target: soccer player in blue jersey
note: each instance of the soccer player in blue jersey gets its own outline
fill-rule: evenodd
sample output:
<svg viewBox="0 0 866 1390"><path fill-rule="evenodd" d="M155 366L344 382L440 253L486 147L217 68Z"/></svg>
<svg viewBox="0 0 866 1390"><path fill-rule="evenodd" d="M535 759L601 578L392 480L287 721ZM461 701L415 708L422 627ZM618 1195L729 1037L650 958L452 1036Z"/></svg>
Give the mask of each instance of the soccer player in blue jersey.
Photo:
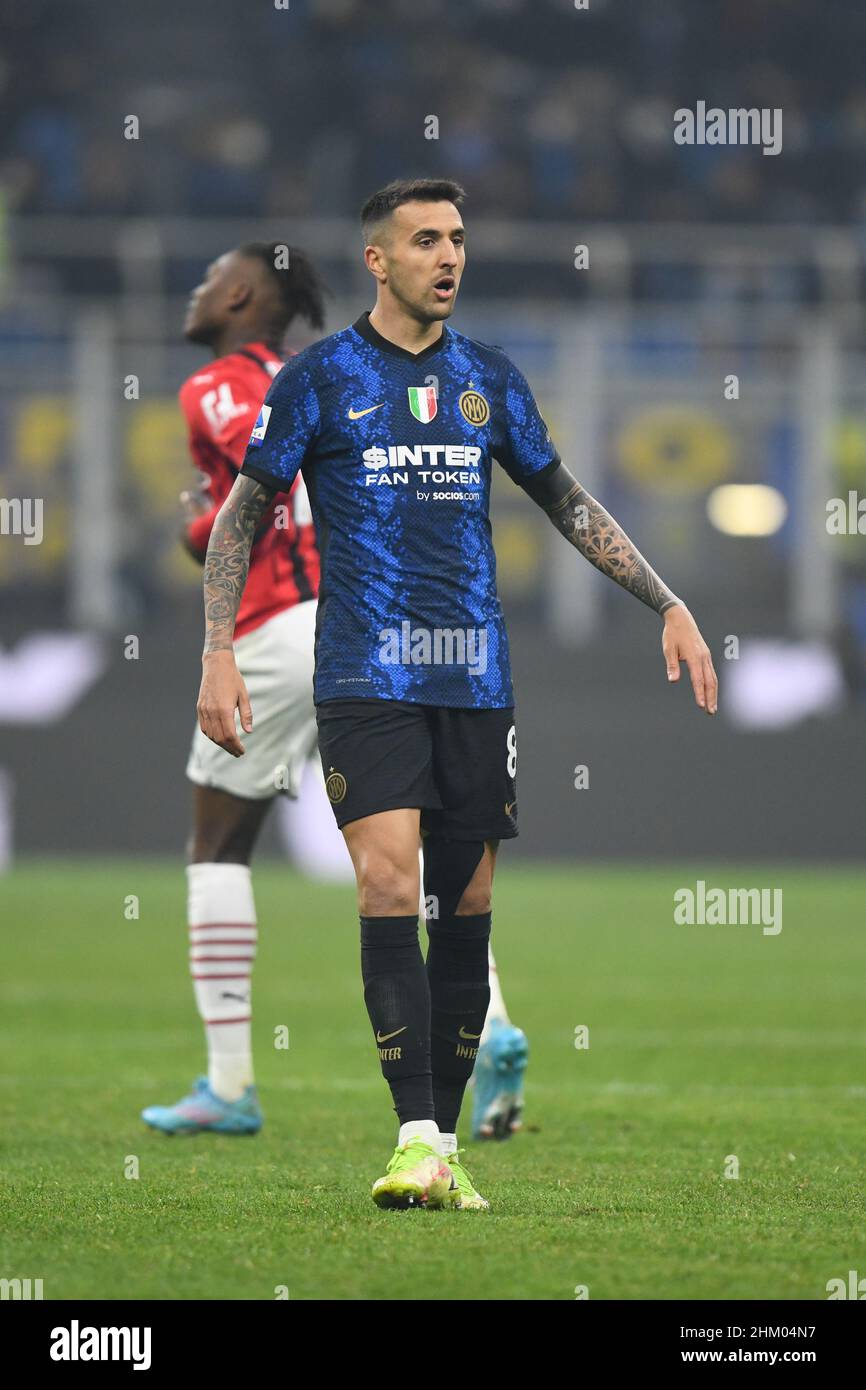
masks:
<svg viewBox="0 0 866 1390"><path fill-rule="evenodd" d="M489 1001L488 960L493 872L499 841L516 836L516 732L507 639L497 592L488 505L494 459L587 559L660 615L668 678L675 681L685 660L699 707L715 714L718 688L710 654L689 611L655 573L614 520L562 464L524 378L504 353L447 328L466 263L461 188L450 180L397 181L369 198L362 212L366 264L378 287L374 310L287 362L267 394L239 476L214 525L205 566L206 636L198 711L201 731L237 757L244 753L241 732L252 730L251 706L233 655L232 634L257 524L277 491L285 491L302 468L322 553L314 686L320 750L329 796L357 872L364 999L399 1122L397 1149L372 1194L380 1207L487 1207L459 1159L456 1130L463 1094L473 1070ZM425 962L418 936L419 832L422 837L429 946Z"/></svg>

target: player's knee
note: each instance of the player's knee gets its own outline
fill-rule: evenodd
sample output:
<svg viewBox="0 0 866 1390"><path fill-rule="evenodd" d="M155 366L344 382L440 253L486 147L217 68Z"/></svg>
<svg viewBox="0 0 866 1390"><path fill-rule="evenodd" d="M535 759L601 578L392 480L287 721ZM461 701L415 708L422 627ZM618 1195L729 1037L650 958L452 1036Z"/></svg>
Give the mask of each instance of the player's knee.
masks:
<svg viewBox="0 0 866 1390"><path fill-rule="evenodd" d="M491 911L492 897L492 886L489 877L484 881L473 881L464 890L458 902L455 915L462 916L485 914Z"/></svg>
<svg viewBox="0 0 866 1390"><path fill-rule="evenodd" d="M381 855L366 855L358 873L358 897L360 914L366 916L412 915L418 911L419 894L416 867L402 866Z"/></svg>
<svg viewBox="0 0 866 1390"><path fill-rule="evenodd" d="M424 880L425 898L434 900L434 910L440 918L486 913L490 910L491 870L485 851L484 842L449 839L432 834L424 839Z"/></svg>
<svg viewBox="0 0 866 1390"><path fill-rule="evenodd" d="M216 863L249 865L260 828L271 803L267 800L252 800L241 798L215 788L195 787L193 805L193 825L187 849L188 863Z"/></svg>
<svg viewBox="0 0 866 1390"><path fill-rule="evenodd" d="M462 893L456 911L456 916L484 914L489 913L492 907L492 884L496 853L498 848L499 840L487 840L485 844L485 850L477 865L471 880Z"/></svg>
<svg viewBox="0 0 866 1390"><path fill-rule="evenodd" d="M197 829L191 837L187 849L187 863L231 863L249 865L254 839L244 828L236 825L220 825Z"/></svg>

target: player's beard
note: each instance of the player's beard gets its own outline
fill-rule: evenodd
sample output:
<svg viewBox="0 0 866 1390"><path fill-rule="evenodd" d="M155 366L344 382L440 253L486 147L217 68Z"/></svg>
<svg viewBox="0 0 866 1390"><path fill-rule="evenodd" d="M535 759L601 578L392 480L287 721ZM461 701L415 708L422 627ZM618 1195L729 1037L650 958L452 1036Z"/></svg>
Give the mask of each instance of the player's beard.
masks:
<svg viewBox="0 0 866 1390"><path fill-rule="evenodd" d="M432 308L430 319L438 321L442 321L448 318L452 313L455 306L456 294L452 298L450 302L444 303L435 302Z"/></svg>
<svg viewBox="0 0 866 1390"><path fill-rule="evenodd" d="M391 292L406 314L417 322L423 324L445 320L452 314L455 305L459 283L455 280L455 291L449 303L440 303L427 297L420 299L411 293L408 287L404 287L399 279L392 276L390 284ZM432 292L432 287L427 292L428 297Z"/></svg>

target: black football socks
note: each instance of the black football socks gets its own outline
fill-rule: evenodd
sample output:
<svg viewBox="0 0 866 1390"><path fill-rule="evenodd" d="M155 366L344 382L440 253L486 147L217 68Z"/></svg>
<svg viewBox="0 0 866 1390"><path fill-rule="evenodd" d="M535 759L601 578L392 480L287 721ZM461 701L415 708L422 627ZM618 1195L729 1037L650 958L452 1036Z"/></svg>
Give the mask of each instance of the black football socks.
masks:
<svg viewBox="0 0 866 1390"><path fill-rule="evenodd" d="M418 919L416 915L397 917L361 917L361 956L365 1003L374 1032L382 1073L390 1087L399 1123L435 1119L431 1063L431 1007L428 974L419 942Z"/></svg>
<svg viewBox="0 0 866 1390"><path fill-rule="evenodd" d="M427 921L429 947L427 961L431 1006L431 1053L435 1117L441 1134L454 1134L466 1086L473 1072L490 999L488 949L491 927L491 912L474 915L450 916Z"/></svg>

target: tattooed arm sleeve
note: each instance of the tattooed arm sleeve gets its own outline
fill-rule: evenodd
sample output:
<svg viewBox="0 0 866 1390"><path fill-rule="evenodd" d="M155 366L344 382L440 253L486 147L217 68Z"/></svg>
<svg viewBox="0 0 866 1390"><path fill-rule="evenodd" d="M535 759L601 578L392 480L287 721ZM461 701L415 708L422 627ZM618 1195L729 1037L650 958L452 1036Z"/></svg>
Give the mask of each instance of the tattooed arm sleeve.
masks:
<svg viewBox="0 0 866 1390"><path fill-rule="evenodd" d="M214 523L208 546L204 570L205 634L204 654L222 650L231 650L235 623L249 569L250 553L258 522L277 491L249 476L239 474Z"/></svg>
<svg viewBox="0 0 866 1390"><path fill-rule="evenodd" d="M660 614L681 602L663 582L611 516L581 485L559 461L538 475L523 480L521 484L530 497L546 511L554 525L590 563Z"/></svg>

